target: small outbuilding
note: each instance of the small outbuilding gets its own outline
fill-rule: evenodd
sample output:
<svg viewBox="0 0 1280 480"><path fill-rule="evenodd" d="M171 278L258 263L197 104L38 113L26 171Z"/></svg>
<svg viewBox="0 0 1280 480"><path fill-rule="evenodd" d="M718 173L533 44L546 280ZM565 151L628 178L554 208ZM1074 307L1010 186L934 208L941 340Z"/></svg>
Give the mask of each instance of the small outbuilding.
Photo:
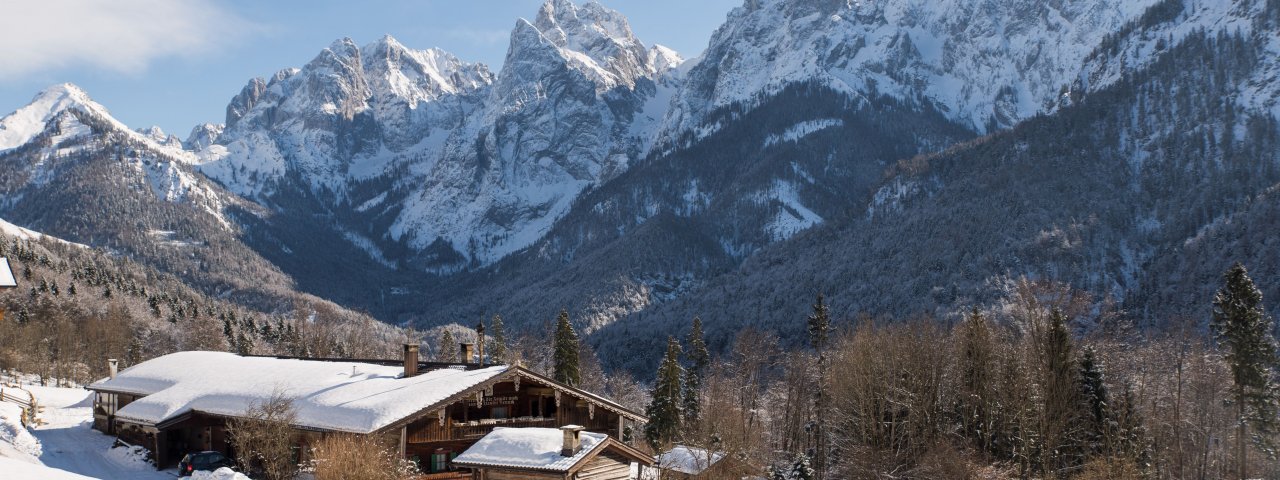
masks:
<svg viewBox="0 0 1280 480"><path fill-rule="evenodd" d="M656 477L663 480L747 478L751 478L760 475L758 471L743 463L727 457L723 452L717 452L689 446L677 445L672 449L657 456L656 460L658 473Z"/></svg>
<svg viewBox="0 0 1280 480"><path fill-rule="evenodd" d="M601 433L584 432L582 426L568 425L558 429L546 428L496 428L453 460L456 465L472 469L477 480L525 480L530 479L621 480L636 479L642 467L653 465L653 458L644 453Z"/></svg>

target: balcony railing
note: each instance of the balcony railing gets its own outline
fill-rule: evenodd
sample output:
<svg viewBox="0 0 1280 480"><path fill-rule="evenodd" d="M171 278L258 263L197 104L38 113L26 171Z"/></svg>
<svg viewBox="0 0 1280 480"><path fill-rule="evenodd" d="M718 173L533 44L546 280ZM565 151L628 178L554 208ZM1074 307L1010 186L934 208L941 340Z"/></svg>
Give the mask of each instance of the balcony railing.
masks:
<svg viewBox="0 0 1280 480"><path fill-rule="evenodd" d="M423 426L414 426L408 430L407 443L425 443L452 440L469 440L479 438L487 434L497 427L523 428L528 427L541 427L552 428L557 427L555 418L535 417L520 417L504 419L486 419L467 422L455 422L447 418L444 427L435 421L429 421Z"/></svg>

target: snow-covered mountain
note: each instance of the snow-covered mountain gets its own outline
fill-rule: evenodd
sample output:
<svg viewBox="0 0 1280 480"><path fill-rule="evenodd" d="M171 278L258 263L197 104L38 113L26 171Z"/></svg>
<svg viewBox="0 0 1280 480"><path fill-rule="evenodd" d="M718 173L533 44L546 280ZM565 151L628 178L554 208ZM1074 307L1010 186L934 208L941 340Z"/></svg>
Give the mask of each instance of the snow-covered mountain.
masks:
<svg viewBox="0 0 1280 480"><path fill-rule="evenodd" d="M0 177L0 216L73 241L147 253L203 241L252 260L241 272L280 269L307 290L394 320L433 324L501 312L514 325L530 325L564 307L591 332L626 332L631 324L660 330L693 316L737 318L765 328L804 308L811 290L837 284L847 313L941 312L1022 274L1053 278L1145 308L1156 276L1218 267L1178 263L1180 248L1225 249L1211 232L1231 231L1229 218L1265 218L1271 210L1240 207L1273 198L1275 117L1280 116L1280 4L1273 0L884 0L746 0L714 34L705 53L687 62L669 49L639 41L621 15L598 4L550 0L529 20L516 21L501 71L466 62L438 49L414 50L388 36L366 45L339 39L305 65L251 81L229 103L222 123L197 126L184 142L156 129L130 130L73 87L55 87L0 123L0 165L19 174ZM97 218L75 205L54 218L44 212L69 198L97 198L113 214ZM215 262L154 254L151 258L174 269L202 270ZM1011 223L991 225L990 211L1021 208L998 217ZM701 298L714 298L722 312L708 312ZM877 278L910 278L889 286L876 285Z"/></svg>
<svg viewBox="0 0 1280 480"><path fill-rule="evenodd" d="M181 148L181 142L156 128L134 131L112 117L103 106L95 102L80 88L71 84L59 84L40 92L30 103L0 120L0 150L6 170L5 180L0 183L6 194L0 208L18 208L23 202L27 191L39 189L53 182L66 180L67 170L79 166L72 158L80 155L92 155L104 149L129 147L119 158L118 172L122 180L150 192L155 198L169 202L182 202L194 205L225 224L222 211L229 198L216 192L210 183L192 173L189 165L195 157Z"/></svg>
<svg viewBox="0 0 1280 480"><path fill-rule="evenodd" d="M288 292L293 282L238 239L242 231L237 216L251 216L262 209L222 188L194 169L195 155L182 149L181 142L157 129L131 130L74 84L60 84L42 91L27 105L0 119L0 208L0 217L21 227L144 262L162 271L178 275L209 291L257 301Z"/></svg>
<svg viewBox="0 0 1280 480"><path fill-rule="evenodd" d="M225 129L211 145L203 146L212 126L195 133L188 145L200 147L200 170L241 195L278 205L282 185L297 181L330 210L346 211L353 219L351 227L376 258L382 250L402 248L436 259L419 265L444 270L487 264L540 239L584 189L615 177L640 156L664 110L648 101L658 95L660 77L680 63L678 55L663 47L646 48L632 33L624 17L594 2L579 7L566 0L546 2L533 20L516 22L503 70L494 76L485 65L466 63L439 49L412 50L388 36L361 48L349 39L338 40L301 69L284 69L270 80L254 79L228 105ZM391 219L385 231L362 231L368 217Z"/></svg>
<svg viewBox="0 0 1280 480"><path fill-rule="evenodd" d="M983 132L1005 127L1036 114L1054 110L1065 87L1071 85L1084 60L1104 38L1144 12L1156 0L887 0L883 1L825 0L746 0L715 33L706 52L691 70L667 117L662 139L667 144L678 144L686 132L702 133L721 127L707 115L729 105L758 102L797 82L816 82L855 98L887 96L936 108L955 121Z"/></svg>

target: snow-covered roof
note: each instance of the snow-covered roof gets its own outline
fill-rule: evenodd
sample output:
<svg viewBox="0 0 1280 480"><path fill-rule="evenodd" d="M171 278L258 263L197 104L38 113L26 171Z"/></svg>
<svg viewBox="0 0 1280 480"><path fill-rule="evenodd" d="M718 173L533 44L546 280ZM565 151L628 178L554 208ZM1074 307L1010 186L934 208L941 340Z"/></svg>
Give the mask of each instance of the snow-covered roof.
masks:
<svg viewBox="0 0 1280 480"><path fill-rule="evenodd" d="M7 258L0 257L0 288L9 288L16 287L16 279L15 279L9 264Z"/></svg>
<svg viewBox="0 0 1280 480"><path fill-rule="evenodd" d="M713 452L703 449L684 446L677 446L667 452L657 456L657 463L660 468L696 476L725 457L723 453Z"/></svg>
<svg viewBox="0 0 1280 480"><path fill-rule="evenodd" d="M452 461L456 464L471 466L528 469L561 472L568 471L598 448L603 448L607 443L607 434L580 432L581 446L579 452L570 457L561 456L564 434L562 430L553 428L495 428L492 432L483 437Z"/></svg>
<svg viewBox="0 0 1280 480"><path fill-rule="evenodd" d="M250 404L264 401L278 391L293 399L297 426L357 433L370 433L420 412L424 409L469 390L507 372L510 366L499 366L470 370L447 368L428 371L409 378L401 378L403 367L354 362L322 361L239 356L231 353L192 351L174 353L144 362L121 371L116 378L96 382L90 389L145 395L117 411L117 418L152 424L157 424L193 411L226 416L242 416Z"/></svg>

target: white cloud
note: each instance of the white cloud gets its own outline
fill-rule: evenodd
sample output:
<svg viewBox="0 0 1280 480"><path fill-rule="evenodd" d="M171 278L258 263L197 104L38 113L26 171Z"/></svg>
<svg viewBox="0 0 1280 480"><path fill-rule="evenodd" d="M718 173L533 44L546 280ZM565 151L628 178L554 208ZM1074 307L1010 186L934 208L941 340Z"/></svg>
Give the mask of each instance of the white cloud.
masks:
<svg viewBox="0 0 1280 480"><path fill-rule="evenodd" d="M0 79L57 69L91 67L129 74L142 73L153 60L163 57L205 53L238 37L254 28L249 22L207 0L8 0L0 10Z"/></svg>

